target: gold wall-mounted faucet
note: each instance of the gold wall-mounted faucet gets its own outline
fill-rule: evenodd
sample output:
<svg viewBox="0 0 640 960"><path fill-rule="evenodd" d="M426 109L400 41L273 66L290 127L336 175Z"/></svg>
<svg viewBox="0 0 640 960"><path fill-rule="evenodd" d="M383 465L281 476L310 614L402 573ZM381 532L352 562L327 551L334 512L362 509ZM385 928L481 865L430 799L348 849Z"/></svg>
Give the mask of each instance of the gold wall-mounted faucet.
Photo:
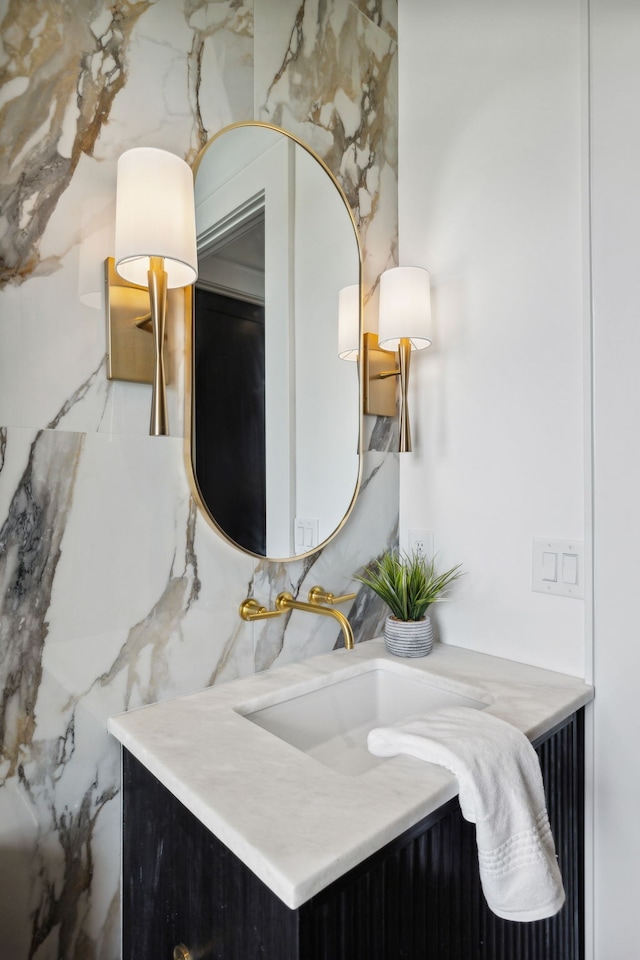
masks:
<svg viewBox="0 0 640 960"><path fill-rule="evenodd" d="M281 611L277 609L270 612L265 606L259 604L255 598L247 598L241 604L239 608L240 617L244 620L250 622L263 619L276 617L281 615Z"/></svg>
<svg viewBox="0 0 640 960"><path fill-rule="evenodd" d="M334 605L354 599L357 594L353 593L340 596L336 596L320 586L315 586L310 589L308 596L309 602L316 604L325 603L330 605Z"/></svg>
<svg viewBox="0 0 640 960"><path fill-rule="evenodd" d="M309 602L295 600L291 594L285 591L279 594L276 599L276 608L282 612L289 610L300 610L332 617L340 624L344 638L344 645L346 649L354 649L354 637L352 628L346 617L339 611L323 604L321 599L326 599L326 603L333 604L354 599L356 594L348 594L337 598L325 591L320 587L314 587L309 593Z"/></svg>
<svg viewBox="0 0 640 960"><path fill-rule="evenodd" d="M278 616L290 610L299 610L314 613L331 617L339 622L344 638L344 645L346 649L353 649L355 642L352 628L348 620L340 611L332 609L332 605L355 599L356 593L336 596L318 585L309 590L308 602L296 600L290 592L284 591L277 596L275 603L276 609L271 611L262 605L254 598L246 598L240 606L239 612L242 619L250 622Z"/></svg>

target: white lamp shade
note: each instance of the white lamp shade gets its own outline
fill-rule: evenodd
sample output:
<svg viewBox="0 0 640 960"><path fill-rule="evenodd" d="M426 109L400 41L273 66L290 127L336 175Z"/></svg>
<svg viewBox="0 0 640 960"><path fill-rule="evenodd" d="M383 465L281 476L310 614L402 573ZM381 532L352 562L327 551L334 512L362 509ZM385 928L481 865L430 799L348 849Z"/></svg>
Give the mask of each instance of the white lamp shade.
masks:
<svg viewBox="0 0 640 960"><path fill-rule="evenodd" d="M339 293L338 328L338 354L340 359L354 361L358 360L360 333L360 287L358 283L341 289Z"/></svg>
<svg viewBox="0 0 640 960"><path fill-rule="evenodd" d="M197 255L193 174L188 164L177 155L155 148L143 147L129 150L121 155L118 162L117 182L115 258L116 271L126 280L144 286L148 283L149 256L164 257L168 288L186 287L196 281L197 275Z"/></svg>
<svg viewBox="0 0 640 960"><path fill-rule="evenodd" d="M430 274L425 269L418 267L396 267L386 271L380 276L379 293L379 312L378 337L380 346L388 350L397 350L401 338L408 338L411 342L412 349L421 349L431 344Z"/></svg>

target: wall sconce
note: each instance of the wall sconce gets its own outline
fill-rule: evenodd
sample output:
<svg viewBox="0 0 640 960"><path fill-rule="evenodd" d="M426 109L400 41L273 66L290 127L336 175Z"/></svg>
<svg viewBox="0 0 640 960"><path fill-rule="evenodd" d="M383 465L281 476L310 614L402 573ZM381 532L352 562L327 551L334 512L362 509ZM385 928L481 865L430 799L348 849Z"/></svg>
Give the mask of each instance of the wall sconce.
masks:
<svg viewBox="0 0 640 960"><path fill-rule="evenodd" d="M150 435L168 435L164 349L167 291L192 285L197 278L197 256L193 175L190 166L178 156L160 149L144 147L127 150L118 160L117 185L115 259L107 261L106 283L108 378L153 383Z"/></svg>
<svg viewBox="0 0 640 960"><path fill-rule="evenodd" d="M408 388L411 351L428 347L431 343L430 277L427 270L417 267L397 267L386 271L380 276L378 335L367 333L364 338L364 358L363 373L365 388L364 413L373 415L396 416L396 378L399 378L400 419L399 452L411 452L411 439L408 404Z"/></svg>

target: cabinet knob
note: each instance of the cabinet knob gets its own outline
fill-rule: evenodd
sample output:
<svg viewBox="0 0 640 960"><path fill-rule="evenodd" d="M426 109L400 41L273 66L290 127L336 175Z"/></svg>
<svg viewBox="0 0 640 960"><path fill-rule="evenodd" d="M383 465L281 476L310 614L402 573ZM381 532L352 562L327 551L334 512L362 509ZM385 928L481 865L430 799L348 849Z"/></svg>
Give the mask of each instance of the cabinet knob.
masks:
<svg viewBox="0 0 640 960"><path fill-rule="evenodd" d="M174 947L173 956L173 960L192 960L192 956L188 948L183 944L178 944Z"/></svg>

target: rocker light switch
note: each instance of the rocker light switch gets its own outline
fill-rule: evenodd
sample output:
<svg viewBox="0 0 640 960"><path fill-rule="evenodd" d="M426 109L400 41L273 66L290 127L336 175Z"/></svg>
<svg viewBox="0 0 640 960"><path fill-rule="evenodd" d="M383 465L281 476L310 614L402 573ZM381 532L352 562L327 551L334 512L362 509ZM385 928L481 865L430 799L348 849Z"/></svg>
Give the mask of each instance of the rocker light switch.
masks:
<svg viewBox="0 0 640 960"><path fill-rule="evenodd" d="M577 554L569 553L562 553L562 579L563 583L571 585L577 585L578 581L579 571L578 558Z"/></svg>
<svg viewBox="0 0 640 960"><path fill-rule="evenodd" d="M553 582L557 581L558 555L556 552L544 551L542 555L542 580Z"/></svg>
<svg viewBox="0 0 640 960"><path fill-rule="evenodd" d="M532 590L537 592L574 598L584 598L584 542L572 540L554 540L543 538L534 538L532 554Z"/></svg>
<svg viewBox="0 0 640 960"><path fill-rule="evenodd" d="M296 553L309 551L318 545L319 541L319 520L314 518L301 518L295 517L295 543Z"/></svg>

